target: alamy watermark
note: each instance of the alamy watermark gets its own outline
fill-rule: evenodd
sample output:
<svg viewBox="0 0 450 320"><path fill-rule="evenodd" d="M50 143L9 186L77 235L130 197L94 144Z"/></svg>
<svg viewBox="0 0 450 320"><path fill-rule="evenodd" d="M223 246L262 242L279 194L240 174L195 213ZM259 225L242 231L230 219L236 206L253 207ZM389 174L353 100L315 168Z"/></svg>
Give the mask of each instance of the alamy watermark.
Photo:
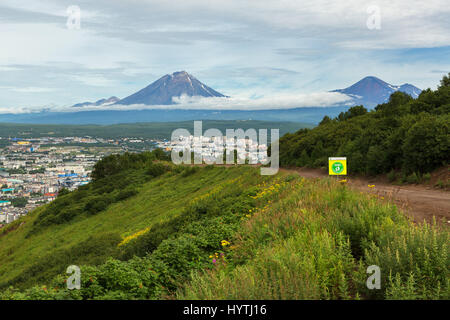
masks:
<svg viewBox="0 0 450 320"><path fill-rule="evenodd" d="M244 163L268 165L270 162L270 167L261 167L261 175L273 175L277 173L279 169L279 129L270 129L270 136L271 140L270 149L270 157L268 154L268 129L259 129L259 133L254 129L226 129L225 137L220 130L215 128L210 128L203 133L202 125L202 121L194 121L194 136L186 129L179 128L172 132L170 149L172 162L176 164L192 164L192 153L193 155L193 164L246 164Z"/></svg>
<svg viewBox="0 0 450 320"><path fill-rule="evenodd" d="M379 6L375 5L371 5L367 7L366 11L369 16L366 21L366 25L369 30L380 30L381 28L381 10Z"/></svg>
<svg viewBox="0 0 450 320"><path fill-rule="evenodd" d="M67 280L67 289L71 290L75 289L79 290L81 287L81 271L79 267L75 265L72 265L67 268L66 273L71 275L70 276Z"/></svg>
<svg viewBox="0 0 450 320"><path fill-rule="evenodd" d="M81 10L79 6L75 5L70 5L66 10L66 12L68 16L66 23L67 28L72 30L75 29L81 29Z"/></svg>
<svg viewBox="0 0 450 320"><path fill-rule="evenodd" d="M381 274L380 267L376 265L371 265L367 268L366 272L367 274L371 274L368 278L366 282L366 284L367 288L371 290L376 289L381 289Z"/></svg>

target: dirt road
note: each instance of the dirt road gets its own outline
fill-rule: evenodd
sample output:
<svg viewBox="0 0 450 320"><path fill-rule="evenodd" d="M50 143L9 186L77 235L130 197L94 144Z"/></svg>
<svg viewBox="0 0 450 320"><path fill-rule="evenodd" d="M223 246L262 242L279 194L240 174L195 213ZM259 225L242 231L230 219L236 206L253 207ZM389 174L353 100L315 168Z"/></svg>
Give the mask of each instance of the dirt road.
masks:
<svg viewBox="0 0 450 320"><path fill-rule="evenodd" d="M383 182L364 178L354 177L347 177L346 179L349 186L358 190L376 194L388 201L394 201L400 209L411 217L416 222L421 222L424 220L431 222L434 216L437 221L450 225L450 192L434 189L421 185L411 185L397 186ZM322 178L328 176L327 172L319 169L293 168L291 169L279 169L283 171L294 172L306 178ZM372 188L367 185L375 185Z"/></svg>

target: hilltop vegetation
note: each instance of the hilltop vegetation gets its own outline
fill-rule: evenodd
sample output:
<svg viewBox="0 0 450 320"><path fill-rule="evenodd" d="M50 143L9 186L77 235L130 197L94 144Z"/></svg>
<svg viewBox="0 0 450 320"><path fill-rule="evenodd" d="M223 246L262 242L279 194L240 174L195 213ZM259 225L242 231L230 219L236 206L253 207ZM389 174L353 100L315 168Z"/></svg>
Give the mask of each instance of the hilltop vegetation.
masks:
<svg viewBox="0 0 450 320"><path fill-rule="evenodd" d="M389 102L379 105L373 110L369 112L362 106L355 106L333 119L326 116L317 127L310 129L301 129L293 134L287 134L280 139L280 157L281 165L292 166L327 167L328 156L347 156L350 173L357 173L373 175L390 172L394 180L396 173L405 180L412 175L420 177L438 167L448 164L450 149L450 136L449 132L450 114L450 75L443 78L437 90L424 90L416 100L404 93L398 91L391 95Z"/></svg>
<svg viewBox="0 0 450 320"><path fill-rule="evenodd" d="M429 224L415 226L392 205L382 202L375 197L351 191L345 184L329 179L306 180L296 175L281 173L275 176L260 176L258 168L246 166L230 167L191 167L175 166L157 159L155 154L112 156L99 162L94 173L95 180L88 188L65 194L56 200L8 226L0 236L0 281L2 299L285 299L413 299L450 299L448 243L448 230ZM368 290L365 284L367 265L379 265L382 273L382 290ZM79 265L81 269L81 290L67 290L65 281L68 277L64 270L70 265ZM78 207L77 213L69 219L60 221L58 216L70 206ZM99 202L103 199L115 199L91 213L90 201ZM132 186L135 192L123 199L118 195ZM119 181L129 176L125 188ZM54 206L66 203L59 211Z"/></svg>
<svg viewBox="0 0 450 320"><path fill-rule="evenodd" d="M51 204L39 208L28 215L2 229L0 235L0 287L6 288L12 285L23 289L38 283L46 283L70 265L97 265L105 262L108 257L128 259L136 253L142 256L152 251L166 238L175 236L179 229L200 220L207 224L206 216L211 215L211 219L218 219L217 215L227 216L230 210L235 211L234 207L246 206L248 201L239 202L239 195L244 192L251 192L251 187L267 179L256 174L256 168L223 168L207 167L202 169L191 167L177 167L165 162L155 161L155 154L144 153L135 155L111 156L98 163L95 169L93 182L87 186L61 196ZM126 246L120 244L142 230L150 230L138 241L125 241ZM194 198L208 197L208 201L191 203Z"/></svg>

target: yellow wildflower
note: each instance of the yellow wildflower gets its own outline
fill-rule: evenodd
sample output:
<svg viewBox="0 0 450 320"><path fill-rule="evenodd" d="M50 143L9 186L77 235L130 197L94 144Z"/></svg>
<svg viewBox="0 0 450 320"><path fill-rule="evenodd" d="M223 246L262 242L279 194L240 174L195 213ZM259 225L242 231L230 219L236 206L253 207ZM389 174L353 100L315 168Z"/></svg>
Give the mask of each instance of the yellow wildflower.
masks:
<svg viewBox="0 0 450 320"><path fill-rule="evenodd" d="M146 233L150 230L150 227L148 227L144 229L139 231L132 235L125 237L118 245L119 247L123 245L124 245L132 240L141 236Z"/></svg>

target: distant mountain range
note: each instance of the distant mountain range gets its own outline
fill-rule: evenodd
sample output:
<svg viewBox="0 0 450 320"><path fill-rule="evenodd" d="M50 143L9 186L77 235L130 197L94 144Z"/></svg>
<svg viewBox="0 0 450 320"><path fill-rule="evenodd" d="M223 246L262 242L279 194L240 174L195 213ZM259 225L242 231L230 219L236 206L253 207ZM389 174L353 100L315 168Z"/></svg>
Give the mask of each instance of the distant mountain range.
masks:
<svg viewBox="0 0 450 320"><path fill-rule="evenodd" d="M162 77L148 86L129 96L121 100L115 97L112 97L108 99L101 99L94 103L88 102L79 103L72 106L73 107L96 106L108 106L113 104L124 105L142 104L145 105L173 105L175 103L173 98L178 98L184 95L190 97L194 96L209 97L226 97L226 96L207 86L185 71L179 71L172 74L168 74Z"/></svg>
<svg viewBox="0 0 450 320"><path fill-rule="evenodd" d="M179 71L172 74L168 74L162 77L148 86L127 97L120 99L114 96L107 99L102 99L95 102L84 102L73 105L73 107L99 106L124 105L142 104L143 105L173 105L177 103L173 100L182 96L193 97L193 96L210 97L227 97L207 86L185 71ZM349 105L358 105L362 104L368 108L372 108L381 103L387 102L392 93L398 91L405 92L414 98L418 97L422 90L411 84L395 85L390 84L374 76L369 76L344 89L337 89L331 91L345 94L353 98Z"/></svg>
<svg viewBox="0 0 450 320"><path fill-rule="evenodd" d="M71 107L76 107L95 106L106 106L111 105L116 103L121 100L120 99L114 96L111 97L107 99L101 99L95 102L85 102L76 104Z"/></svg>
<svg viewBox="0 0 450 320"><path fill-rule="evenodd" d="M405 92L414 98L418 97L422 90L408 83L401 85L392 85L376 77L368 76L359 81L347 88L334 90L331 92L338 92L346 94L352 97L354 105L364 105L365 107L372 108L377 105L388 101L391 94L397 91Z"/></svg>
<svg viewBox="0 0 450 320"><path fill-rule="evenodd" d="M123 99L118 98L114 96L107 99L102 99L95 102L85 102L74 105L74 107L80 107L72 112L53 112L49 110L38 112L15 114L0 114L0 122L59 124L107 124L145 122L184 121L199 120L253 120L276 121L290 121L308 123L318 123L326 115L334 117L351 106L361 104L368 108L372 108L378 104L386 102L393 92L400 91L407 93L416 99L422 90L410 84L392 85L375 77L369 76L344 89L332 90L351 96L351 101L325 107L310 106L291 109L279 109L275 106L268 110L191 110L185 107L181 108L177 107L174 99L184 95L190 97L194 96L211 97L227 97L207 86L185 71L180 71L163 77L141 90ZM133 104L156 105L167 105L167 108L136 110L131 107L126 110L111 110L107 106L120 105L135 105ZM83 110L81 107L102 106L101 110Z"/></svg>

